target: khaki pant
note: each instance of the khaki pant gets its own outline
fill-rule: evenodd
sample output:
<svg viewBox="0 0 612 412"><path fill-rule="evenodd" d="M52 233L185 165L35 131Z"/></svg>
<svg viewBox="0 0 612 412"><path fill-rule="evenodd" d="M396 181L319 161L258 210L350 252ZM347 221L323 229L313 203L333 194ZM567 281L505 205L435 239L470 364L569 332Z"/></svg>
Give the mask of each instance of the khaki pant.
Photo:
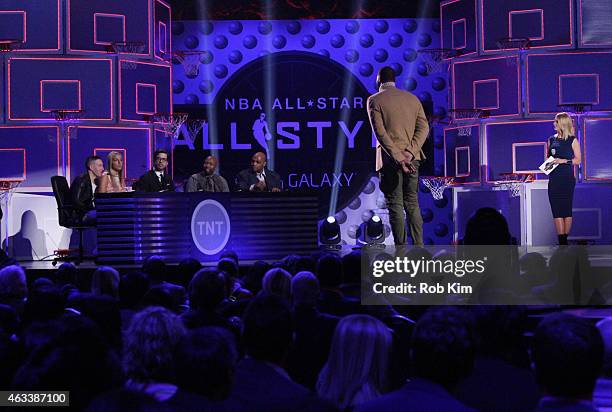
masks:
<svg viewBox="0 0 612 412"><path fill-rule="evenodd" d="M389 218L394 239L395 245L404 245L407 243L406 226L404 212L406 213L410 232L414 245L423 246L423 222L418 201L418 189L419 185L418 170L420 162L416 160L411 163L416 167L417 172L413 174L404 173L401 168L393 165L387 165L382 168L379 173L380 181L380 188L385 197L389 214Z"/></svg>

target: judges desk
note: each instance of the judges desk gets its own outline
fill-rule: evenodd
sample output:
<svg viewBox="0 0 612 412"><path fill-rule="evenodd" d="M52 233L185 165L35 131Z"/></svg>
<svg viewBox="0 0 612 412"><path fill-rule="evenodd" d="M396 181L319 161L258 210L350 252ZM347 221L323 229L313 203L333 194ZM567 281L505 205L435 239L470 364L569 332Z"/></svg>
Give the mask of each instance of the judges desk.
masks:
<svg viewBox="0 0 612 412"><path fill-rule="evenodd" d="M128 192L116 194L101 194L96 197L98 253L97 262L101 264L140 264L148 256L159 255L168 263L176 263L190 256L202 262L216 261L223 250L234 250L242 260L266 260L279 259L289 254L310 254L318 248L318 197L314 194L280 193L173 193L142 193Z"/></svg>

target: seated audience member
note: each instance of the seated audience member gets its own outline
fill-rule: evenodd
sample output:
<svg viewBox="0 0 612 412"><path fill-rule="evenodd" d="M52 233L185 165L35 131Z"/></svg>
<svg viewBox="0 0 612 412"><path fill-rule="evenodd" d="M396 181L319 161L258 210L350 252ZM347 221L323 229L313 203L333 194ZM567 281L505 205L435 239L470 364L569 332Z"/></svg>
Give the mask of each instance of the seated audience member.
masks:
<svg viewBox="0 0 612 412"><path fill-rule="evenodd" d="M284 368L285 362L292 341L293 331L290 307L282 298L273 295L261 294L253 299L247 308L243 317L244 326L242 332L243 344L247 355L237 366L230 398L239 401L248 410L273 412L280 411L324 410L324 406L305 388L291 380Z"/></svg>
<svg viewBox="0 0 612 412"><path fill-rule="evenodd" d="M427 412L450 411L467 411L471 410L454 398L452 393L459 382L470 374L473 365L475 342L469 318L466 313L452 307L435 307L427 311L419 320L413 333L410 358L413 368L413 378L400 389L358 406L355 412L386 411L406 411L410 410Z"/></svg>
<svg viewBox="0 0 612 412"><path fill-rule="evenodd" d="M342 261L338 255L326 254L317 259L316 273L321 289L321 294L318 307L320 311L337 316L343 316L362 312L359 298L355 298L349 299L344 296L340 289L343 277L343 272Z"/></svg>
<svg viewBox="0 0 612 412"><path fill-rule="evenodd" d="M380 397L387 390L389 364L392 341L391 333L383 323L368 315L350 315L340 320L335 332L328 361L321 371L317 385L317 393L323 399L328 400L340 410L346 410Z"/></svg>
<svg viewBox="0 0 612 412"><path fill-rule="evenodd" d="M254 295L255 295L261 290L262 286L263 278L267 272L270 268L270 266L267 262L261 261L256 261L249 269L243 280L243 286L248 290Z"/></svg>
<svg viewBox="0 0 612 412"><path fill-rule="evenodd" d="M268 271L263 278L262 289L265 293L272 294L279 296L287 302L290 302L291 292L291 276L289 272L281 268L273 268Z"/></svg>
<svg viewBox="0 0 612 412"><path fill-rule="evenodd" d="M197 272L194 276L189 286L189 310L181 316L185 326L189 329L194 329L205 326L214 326L223 327L235 333L236 331L231 322L217 312L218 306L226 297L226 281L224 275L215 269L209 268L204 268Z"/></svg>
<svg viewBox="0 0 612 412"><path fill-rule="evenodd" d="M60 265L52 276L52 279L57 286L61 288L67 285L76 286L77 282L77 268L73 263L69 262L65 262Z"/></svg>
<svg viewBox="0 0 612 412"><path fill-rule="evenodd" d="M236 260L230 257L224 257L219 260L216 268L226 276L227 292L227 297L232 301L238 301L248 299L252 297L252 294L247 290L242 287L240 281L238 280L239 274L239 267Z"/></svg>
<svg viewBox="0 0 612 412"><path fill-rule="evenodd" d="M100 177L99 178L99 184L97 188L97 193L120 193L126 191L123 158L120 152L116 151L111 151L107 156L107 172Z"/></svg>
<svg viewBox="0 0 612 412"><path fill-rule="evenodd" d="M95 295L88 293L75 293L69 297L66 306L66 311L79 314L86 316L97 324L110 345L115 348L119 349L121 345L121 314L118 300L107 295Z"/></svg>
<svg viewBox="0 0 612 412"><path fill-rule="evenodd" d="M319 283L313 273L304 271L296 274L291 281L291 291L292 311L295 327L295 338L288 360L288 369L291 376L294 380L310 389L314 390L319 373L327 360L333 335L339 320L338 317L320 313L317 308L317 304L320 292Z"/></svg>
<svg viewBox="0 0 612 412"><path fill-rule="evenodd" d="M120 277L118 272L114 268L107 266L102 266L97 268L92 275L91 288L91 292L95 295L107 295L116 299L119 297L119 285Z"/></svg>
<svg viewBox="0 0 612 412"><path fill-rule="evenodd" d="M592 402L595 385L600 373L604 357L604 347L602 337L598 329L589 320L562 313L556 313L547 316L540 322L534 333L531 354L537 382L539 383L542 393L538 411L596 411Z"/></svg>
<svg viewBox="0 0 612 412"><path fill-rule="evenodd" d="M145 274L138 272L129 272L122 276L119 285L119 297L122 329L127 329L141 302L150 287L149 280Z"/></svg>
<svg viewBox="0 0 612 412"><path fill-rule="evenodd" d="M233 335L224 328L212 327L203 327L188 332L183 338L179 344L176 351L177 379L180 388L195 394L201 395L212 401L222 401L228 398L231 390L234 372L238 358L238 353Z"/></svg>
<svg viewBox="0 0 612 412"><path fill-rule="evenodd" d="M160 256L154 255L147 257L143 263L142 271L149 277L151 287L154 286L161 285L167 288L174 300L174 306L178 308L185 305L187 293L184 287L166 281L167 273L167 266Z"/></svg>
<svg viewBox="0 0 612 412"><path fill-rule="evenodd" d="M477 333L479 337L473 372L459 384L456 392L457 398L465 404L480 411L527 411L536 409L540 395L538 386L533 373L530 368L528 349L524 341L525 326L527 322L527 312L520 307L490 306L470 307L475 316Z"/></svg>
<svg viewBox="0 0 612 412"><path fill-rule="evenodd" d="M23 313L25 300L28 294L28 291L25 272L21 266L15 265L7 266L0 270L0 304L5 304L14 308L19 314Z"/></svg>
<svg viewBox="0 0 612 412"><path fill-rule="evenodd" d="M612 411L612 318L606 317L598 322L596 325L602 336L604 344L604 358L601 376L598 378L593 394L593 406L600 411Z"/></svg>
<svg viewBox="0 0 612 412"><path fill-rule="evenodd" d="M16 373L11 386L12 390L48 391L55 390L70 391L70 410L79 411L83 410L95 397L120 385L122 381L120 363L116 354L109 346L96 325L84 316L67 315L49 325L53 329L53 337L36 346Z"/></svg>
<svg viewBox="0 0 612 412"><path fill-rule="evenodd" d="M210 155L205 158L203 165L203 170L202 172L191 175L186 184L186 192L229 192L229 187L225 178L215 173L216 171L218 162L215 156Z"/></svg>
<svg viewBox="0 0 612 412"><path fill-rule="evenodd" d="M140 308L154 307L156 306L165 308L176 314L180 314L182 312L182 308L177 307L175 301L170 293L169 289L162 285L156 285L149 288L143 297L140 303Z"/></svg>
<svg viewBox="0 0 612 412"><path fill-rule="evenodd" d="M70 187L72 202L78 216L85 225L95 225L96 220L96 216L94 198L94 193L97 193L98 179L104 174L104 165L102 159L97 156L89 156L85 162L86 172L76 177L73 181Z"/></svg>
<svg viewBox="0 0 612 412"><path fill-rule="evenodd" d="M177 284L186 288L189 284L194 275L202 268L202 264L197 259L191 258L185 258L179 262L177 269L178 275Z"/></svg>
<svg viewBox="0 0 612 412"><path fill-rule="evenodd" d="M177 385L175 353L176 348L186 332L180 317L163 308L157 307L148 307L134 316L124 338L123 363L125 375L127 379L126 386L127 388L145 393L152 397L159 402L171 404L173 399L181 399L181 393Z"/></svg>
<svg viewBox="0 0 612 412"><path fill-rule="evenodd" d="M175 189L174 184L171 178L167 173L168 160L169 156L167 151L163 149L154 151L154 165L153 169L142 175L134 185L134 190L141 192L159 192L174 191Z"/></svg>
<svg viewBox="0 0 612 412"><path fill-rule="evenodd" d="M51 320L60 318L64 313L66 299L59 288L52 285L33 286L29 291L28 297L25 304L22 319L22 325L26 326L35 322L46 322Z"/></svg>
<svg viewBox="0 0 612 412"><path fill-rule="evenodd" d="M280 175L266 167L267 163L266 156L263 152L256 152L251 159L251 167L243 170L236 176L237 191L263 192L281 192L282 182Z"/></svg>

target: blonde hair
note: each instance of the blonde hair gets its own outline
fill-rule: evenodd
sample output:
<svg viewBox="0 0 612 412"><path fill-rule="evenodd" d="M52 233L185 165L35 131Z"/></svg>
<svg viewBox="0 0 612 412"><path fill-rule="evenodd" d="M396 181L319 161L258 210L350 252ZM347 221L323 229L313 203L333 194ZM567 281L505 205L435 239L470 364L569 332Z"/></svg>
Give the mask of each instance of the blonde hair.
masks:
<svg viewBox="0 0 612 412"><path fill-rule="evenodd" d="M570 136L575 136L575 131L572 119L570 115L564 112L556 114L555 119L558 124L558 137L565 140Z"/></svg>
<svg viewBox="0 0 612 412"><path fill-rule="evenodd" d="M339 323L336 328L327 363L323 368L320 373L317 385L317 392L320 397L332 402L340 410L380 397L387 390L388 368L392 339L390 331L382 322L368 315L351 315L343 318Z"/></svg>
<svg viewBox="0 0 612 412"><path fill-rule="evenodd" d="M122 156L121 152L116 151L112 151L108 153L107 158L107 170L109 175L111 175L112 166L112 162L114 158L118 156ZM119 178L122 185L124 184L124 171L125 165L123 162L122 168L118 173Z"/></svg>

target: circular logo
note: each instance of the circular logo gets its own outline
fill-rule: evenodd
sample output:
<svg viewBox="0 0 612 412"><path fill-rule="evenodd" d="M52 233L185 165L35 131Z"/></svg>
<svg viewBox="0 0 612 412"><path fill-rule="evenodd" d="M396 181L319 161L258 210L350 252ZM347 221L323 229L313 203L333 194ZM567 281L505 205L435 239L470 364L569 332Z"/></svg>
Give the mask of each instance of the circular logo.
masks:
<svg viewBox="0 0 612 412"><path fill-rule="evenodd" d="M191 222L191 229L192 239L199 251L207 255L213 255L219 253L226 245L229 239L231 228L229 216L223 205L217 201L212 199L207 199L200 202L193 211Z"/></svg>

